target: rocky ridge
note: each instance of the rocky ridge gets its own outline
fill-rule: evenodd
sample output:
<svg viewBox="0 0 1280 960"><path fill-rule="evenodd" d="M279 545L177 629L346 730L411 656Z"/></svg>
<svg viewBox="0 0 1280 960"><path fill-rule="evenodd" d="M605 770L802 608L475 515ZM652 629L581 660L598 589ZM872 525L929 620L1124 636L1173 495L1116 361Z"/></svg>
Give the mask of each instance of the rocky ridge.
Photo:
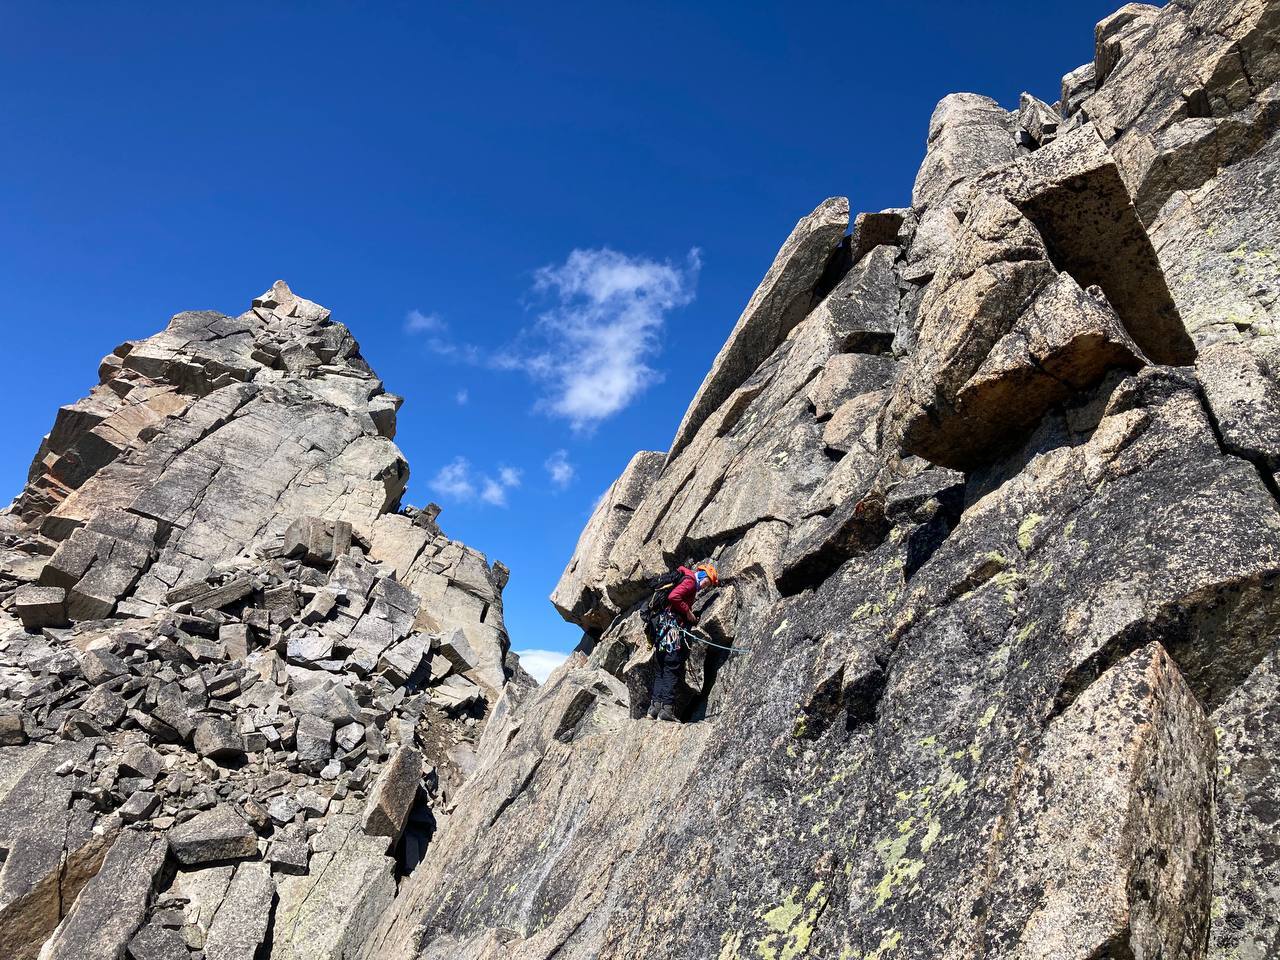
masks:
<svg viewBox="0 0 1280 960"><path fill-rule="evenodd" d="M1277 579L1280 574L1276 366L1280 25L1277 0L1174 0L1163 7L1130 3L1096 26L1094 61L1067 75L1057 105L1024 94L1013 112L976 93L948 96L936 108L909 207L854 215L839 197L800 220L751 298L665 452L639 452L597 507L551 600L585 634L578 653L530 699L493 713L455 811L360 955L448 960L633 958L887 960L891 958L1266 958L1280 956L1280 837ZM643 722L649 665L637 608L650 577L679 562L711 556L726 578L700 605L710 638L751 650L746 656L696 648L684 692L684 725Z"/></svg>
<svg viewBox="0 0 1280 960"><path fill-rule="evenodd" d="M1047 958L1264 960L1280 953L1280 663L1278 649L1280 398L1275 352L1280 0L1173 0L1162 8L1130 3L1096 26L1094 61L1066 75L1057 105L1023 95L1016 111L975 93L945 97L930 120L910 207L853 215L845 199L828 199L795 226L731 332L666 451L637 453L594 512L551 600L585 634L577 654L536 692L509 656L500 605L506 570L442 536L433 513L399 508L408 471L391 441L396 408L341 325L279 284L240 318L182 313L163 335L117 349L91 397L62 411L5 526L0 683L0 952L17 956L414 958L418 960ZM650 662L636 607L652 574L705 555L717 559L725 580L698 608L709 637L750 653L696 649L682 695L683 725L642 721Z"/></svg>
<svg viewBox="0 0 1280 960"><path fill-rule="evenodd" d="M121 345L102 362L98 387L62 411L32 464L29 483L0 524L0 955L9 958L131 957L135 960L349 957L394 896L398 876L413 870L474 760L474 744L493 703L519 697L533 685L508 650L500 597L509 572L440 532L437 509L400 508L409 470L393 440L399 398L386 392L345 327L279 282L237 318L206 312L177 314L161 334Z"/></svg>

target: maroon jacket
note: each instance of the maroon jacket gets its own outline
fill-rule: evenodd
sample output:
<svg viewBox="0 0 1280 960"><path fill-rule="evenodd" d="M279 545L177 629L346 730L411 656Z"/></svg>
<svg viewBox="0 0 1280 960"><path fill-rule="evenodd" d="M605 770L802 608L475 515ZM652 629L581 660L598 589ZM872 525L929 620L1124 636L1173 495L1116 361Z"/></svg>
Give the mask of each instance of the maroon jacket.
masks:
<svg viewBox="0 0 1280 960"><path fill-rule="evenodd" d="M691 609L691 605L697 593L698 588L696 575L693 571L681 565L677 571L683 575L683 579L668 593L668 609L674 613L687 625L691 626L696 625L697 619Z"/></svg>

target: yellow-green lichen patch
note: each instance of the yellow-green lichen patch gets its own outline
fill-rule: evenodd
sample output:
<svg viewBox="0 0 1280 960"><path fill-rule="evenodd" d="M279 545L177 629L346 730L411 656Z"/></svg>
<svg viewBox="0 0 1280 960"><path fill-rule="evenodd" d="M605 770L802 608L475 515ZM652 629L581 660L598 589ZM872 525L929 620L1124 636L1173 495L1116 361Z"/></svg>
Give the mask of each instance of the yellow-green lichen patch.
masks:
<svg viewBox="0 0 1280 960"><path fill-rule="evenodd" d="M952 774L952 778L945 788L941 792L942 798L949 798L957 796L964 792L968 785L968 781L963 777L957 774Z"/></svg>
<svg viewBox="0 0 1280 960"><path fill-rule="evenodd" d="M892 929L883 936L881 941L875 950L865 956L865 960L883 960L897 950L902 940L902 933L896 929Z"/></svg>
<svg viewBox="0 0 1280 960"><path fill-rule="evenodd" d="M923 853L928 853L931 848L938 838L941 832L941 823L935 818L931 818L928 823L925 834L921 841L920 848Z"/></svg>
<svg viewBox="0 0 1280 960"><path fill-rule="evenodd" d="M904 824L899 824L899 836L892 839L882 839L875 844L875 849L882 861L885 871L875 890L875 903L877 907L882 906L892 895L895 888L915 879L923 868L924 861L906 856L915 828L908 826L912 822L907 820ZM908 825L906 830L902 830L903 825Z"/></svg>
<svg viewBox="0 0 1280 960"><path fill-rule="evenodd" d="M1019 524L1017 538L1019 548L1025 553L1030 550L1035 530L1044 522L1045 518L1042 514L1031 513Z"/></svg>
<svg viewBox="0 0 1280 960"><path fill-rule="evenodd" d="M992 578L991 582L998 588L1003 590L1005 600L1011 605L1016 605L1017 591L1021 584L1025 582L1025 578L1015 571L1005 571Z"/></svg>
<svg viewBox="0 0 1280 960"><path fill-rule="evenodd" d="M978 727L988 727L992 722L996 713L996 707L994 704L989 707L977 721Z"/></svg>
<svg viewBox="0 0 1280 960"><path fill-rule="evenodd" d="M756 942L756 954L763 960L795 960L806 955L817 919L826 904L827 898L825 884L819 880L812 886L802 899L798 897L798 890L793 890L781 905L760 914L760 918L770 931Z"/></svg>

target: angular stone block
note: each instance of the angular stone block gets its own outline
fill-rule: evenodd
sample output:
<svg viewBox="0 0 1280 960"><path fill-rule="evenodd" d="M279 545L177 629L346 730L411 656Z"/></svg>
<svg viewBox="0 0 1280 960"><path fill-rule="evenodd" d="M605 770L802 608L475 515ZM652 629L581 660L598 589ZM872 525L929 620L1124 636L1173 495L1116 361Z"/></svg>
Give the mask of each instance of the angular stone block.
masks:
<svg viewBox="0 0 1280 960"><path fill-rule="evenodd" d="M18 616L24 628L28 630L36 630L46 627L61 627L67 624L66 609L66 591L60 587L29 585L18 588L13 597L13 610Z"/></svg>
<svg viewBox="0 0 1280 960"><path fill-rule="evenodd" d="M399 840L414 802L423 772L423 759L421 753L412 747L402 746L392 756L380 774L372 790L361 821L363 830L369 835L389 837L392 845Z"/></svg>
<svg viewBox="0 0 1280 960"><path fill-rule="evenodd" d="M224 803L203 812L171 829L168 834L170 849L177 860L187 866L253 857L257 852L257 838L253 829L233 807Z"/></svg>

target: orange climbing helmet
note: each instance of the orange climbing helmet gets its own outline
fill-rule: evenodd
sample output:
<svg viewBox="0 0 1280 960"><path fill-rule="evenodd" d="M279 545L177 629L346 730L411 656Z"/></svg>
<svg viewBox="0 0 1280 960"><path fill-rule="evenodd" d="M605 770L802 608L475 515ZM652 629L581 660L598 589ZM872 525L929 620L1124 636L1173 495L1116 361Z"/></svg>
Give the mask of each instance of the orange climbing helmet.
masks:
<svg viewBox="0 0 1280 960"><path fill-rule="evenodd" d="M713 587L718 585L718 571L715 565L709 561L698 564L694 569L696 573L704 575L706 579ZM699 577L700 581L703 578Z"/></svg>

